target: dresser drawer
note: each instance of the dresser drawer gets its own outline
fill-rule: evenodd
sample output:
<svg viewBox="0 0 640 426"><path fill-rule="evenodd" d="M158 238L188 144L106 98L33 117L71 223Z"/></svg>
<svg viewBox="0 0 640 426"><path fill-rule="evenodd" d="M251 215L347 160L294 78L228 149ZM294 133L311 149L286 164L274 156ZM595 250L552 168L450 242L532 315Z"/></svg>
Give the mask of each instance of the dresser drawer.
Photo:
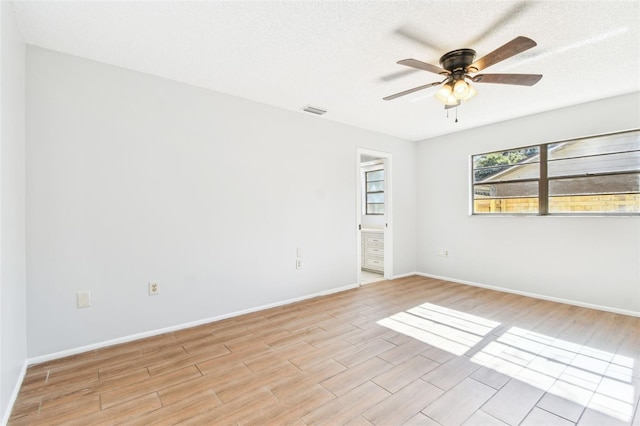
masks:
<svg viewBox="0 0 640 426"><path fill-rule="evenodd" d="M370 257L365 258L365 263L364 268L379 271L383 271L384 269L384 263L383 259L379 259Z"/></svg>
<svg viewBox="0 0 640 426"><path fill-rule="evenodd" d="M378 256L382 258L384 255L384 248L381 246L367 246L365 249L365 255L368 256Z"/></svg>
<svg viewBox="0 0 640 426"><path fill-rule="evenodd" d="M383 245L384 243L384 237L382 236L365 235L364 239L365 245L375 244L376 245Z"/></svg>

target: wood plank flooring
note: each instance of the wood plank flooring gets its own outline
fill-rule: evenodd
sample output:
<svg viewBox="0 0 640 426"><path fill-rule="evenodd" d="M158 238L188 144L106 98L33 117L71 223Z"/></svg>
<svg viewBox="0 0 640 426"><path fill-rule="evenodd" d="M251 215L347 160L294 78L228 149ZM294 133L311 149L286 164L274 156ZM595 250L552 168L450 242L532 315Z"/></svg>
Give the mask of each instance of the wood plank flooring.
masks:
<svg viewBox="0 0 640 426"><path fill-rule="evenodd" d="M10 425L175 425L249 425L344 425L640 425L640 319L415 276L372 284L360 288L90 352L29 367L10 419Z"/></svg>

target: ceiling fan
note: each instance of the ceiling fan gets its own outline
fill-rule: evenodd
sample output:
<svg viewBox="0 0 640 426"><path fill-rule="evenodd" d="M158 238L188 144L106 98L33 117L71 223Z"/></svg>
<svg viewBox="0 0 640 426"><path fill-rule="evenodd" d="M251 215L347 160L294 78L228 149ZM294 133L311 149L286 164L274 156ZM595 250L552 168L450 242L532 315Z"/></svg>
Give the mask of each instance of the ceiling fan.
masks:
<svg viewBox="0 0 640 426"><path fill-rule="evenodd" d="M443 55L440 59L440 67L414 59L406 59L396 62L401 65L442 75L444 80L430 83L384 97L383 100L390 100L431 87L445 84L436 94L436 98L444 104L446 109L453 108L473 98L477 92L470 82L532 86L542 78L542 74L474 74L497 63L516 55L536 46L536 42L526 37L519 36L474 62L476 50L466 48L454 50Z"/></svg>

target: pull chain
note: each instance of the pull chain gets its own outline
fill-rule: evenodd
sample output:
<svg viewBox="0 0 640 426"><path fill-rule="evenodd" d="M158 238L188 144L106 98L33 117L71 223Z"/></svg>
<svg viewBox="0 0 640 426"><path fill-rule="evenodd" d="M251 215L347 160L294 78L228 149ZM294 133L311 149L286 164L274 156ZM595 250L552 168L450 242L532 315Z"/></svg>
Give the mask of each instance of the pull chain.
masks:
<svg viewBox="0 0 640 426"><path fill-rule="evenodd" d="M459 122L458 121L458 113L457 115L458 110L456 106L455 108L455 123ZM449 109L446 109L446 116L448 120L449 117Z"/></svg>

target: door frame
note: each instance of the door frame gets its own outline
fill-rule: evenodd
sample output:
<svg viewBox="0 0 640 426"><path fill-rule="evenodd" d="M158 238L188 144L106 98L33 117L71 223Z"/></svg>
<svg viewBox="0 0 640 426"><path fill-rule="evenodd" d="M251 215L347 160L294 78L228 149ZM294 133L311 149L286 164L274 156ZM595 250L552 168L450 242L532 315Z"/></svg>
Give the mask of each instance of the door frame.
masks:
<svg viewBox="0 0 640 426"><path fill-rule="evenodd" d="M356 247L357 285L361 286L362 250L361 244L362 232L362 217L363 205L362 201L363 193L362 189L363 185L361 169L361 156L364 155L380 158L384 161L385 176L384 183L385 205L385 215L384 213L385 224L383 229L384 247L384 279L389 280L393 278L393 208L392 163L392 154L387 152L380 151L359 147L356 150Z"/></svg>

